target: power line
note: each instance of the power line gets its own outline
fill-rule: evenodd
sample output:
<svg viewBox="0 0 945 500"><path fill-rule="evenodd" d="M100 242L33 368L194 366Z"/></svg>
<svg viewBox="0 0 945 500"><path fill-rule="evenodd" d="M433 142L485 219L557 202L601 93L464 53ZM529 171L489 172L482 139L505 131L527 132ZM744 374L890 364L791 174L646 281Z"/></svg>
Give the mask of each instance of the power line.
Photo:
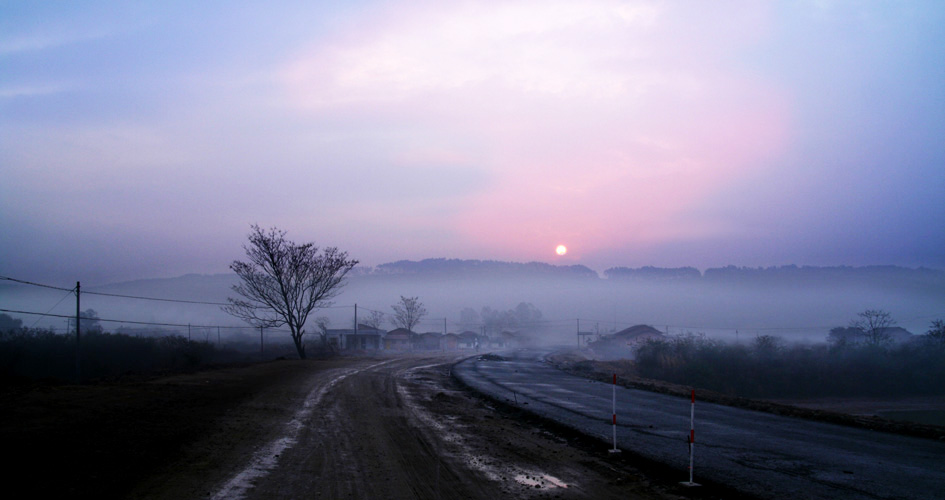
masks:
<svg viewBox="0 0 945 500"><path fill-rule="evenodd" d="M167 302L196 304L207 305L226 306L230 303L223 303L203 301L197 301L178 299L172 299L149 297L127 295L88 291L84 291L82 294L134 299Z"/></svg>
<svg viewBox="0 0 945 500"><path fill-rule="evenodd" d="M80 319L102 322L135 324L140 325L155 326L203 328L240 329L250 329L254 330L259 328L252 326L235 326L213 325L180 324L170 323L147 322L139 321L99 318L90 318L84 317ZM0 309L0 312L5 312L21 314L36 315L40 316L73 319L75 315L67 315L44 313L25 311L4 309ZM264 328L268 331L285 332L289 332L289 330L270 328Z"/></svg>
<svg viewBox="0 0 945 500"><path fill-rule="evenodd" d="M68 291L58 302L47 311L47 314L54 309L60 304L76 290L74 289L69 291ZM39 317L29 328L33 328L42 318L43 317Z"/></svg>
<svg viewBox="0 0 945 500"><path fill-rule="evenodd" d="M205 305L226 306L231 305L228 303L190 300L140 296L92 291L84 290L83 295L94 295L121 298L177 303L181 303ZM11 278L11 277L0 276L0 279L35 286L64 291L74 292L75 289L69 289ZM319 309L334 309L353 308L353 305L347 305L339 306L327 305L319 307Z"/></svg>
<svg viewBox="0 0 945 500"><path fill-rule="evenodd" d="M666 327L681 330L715 330L770 331L808 331L829 329L833 326L758 327L747 327L743 326L729 327L686 326L682 325L665 325ZM231 304L217 302L140 296L88 291L83 294L163 302L221 306L227 306ZM575 319L542 319L535 321L531 321L514 325L518 327L547 327L566 324ZM22 284L73 293L75 288L70 289L28 281L0 275L0 280L4 280ZM118 322L159 326L189 326L180 324L164 323L154 323L99 319L99 321ZM317 309L353 309L355 305L325 305ZM941 317L944 314L913 317L902 321L909 321ZM615 324L613 320L584 319L588 321L604 324ZM392 314L361 306L362 311L379 313L386 316ZM465 326L461 321L449 321L454 326ZM40 313L17 311L8 311L27 314L44 315ZM46 313L47 316L70 318L74 316L53 315ZM420 323L429 323L435 320L431 318L420 321ZM486 326L484 321L473 325L480 326ZM256 328L254 327L224 327L220 328ZM632 325L628 322L621 321L620 325ZM212 328L216 325L198 326ZM65 297L56 304L61 303Z"/></svg>
<svg viewBox="0 0 945 500"><path fill-rule="evenodd" d="M24 284L41 287L62 291L74 292L74 288L70 289L48 285L36 283L4 276L0 276L0 280L4 280L11 281L18 283Z"/></svg>

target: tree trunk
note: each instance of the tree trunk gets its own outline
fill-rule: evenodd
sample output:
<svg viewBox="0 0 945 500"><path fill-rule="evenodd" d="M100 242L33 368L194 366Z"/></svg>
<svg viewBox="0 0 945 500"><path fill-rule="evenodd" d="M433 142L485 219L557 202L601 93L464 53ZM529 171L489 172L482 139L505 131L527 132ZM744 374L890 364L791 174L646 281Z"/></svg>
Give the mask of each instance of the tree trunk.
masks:
<svg viewBox="0 0 945 500"><path fill-rule="evenodd" d="M296 347L300 359L306 359L305 351L304 348L304 344L302 340L302 333L297 333L293 332L292 337Z"/></svg>

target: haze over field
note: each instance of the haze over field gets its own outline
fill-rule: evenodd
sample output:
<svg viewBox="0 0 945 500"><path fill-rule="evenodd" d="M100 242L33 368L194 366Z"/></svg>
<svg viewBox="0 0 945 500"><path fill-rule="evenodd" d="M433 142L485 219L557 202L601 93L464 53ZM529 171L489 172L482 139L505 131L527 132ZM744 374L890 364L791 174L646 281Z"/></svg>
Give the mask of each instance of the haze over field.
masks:
<svg viewBox="0 0 945 500"><path fill-rule="evenodd" d="M463 310L469 308L480 314L485 307L498 312L513 310L521 303L531 304L541 312L540 320L504 328L526 331L540 341L573 343L577 330L604 334L644 322L671 334L704 333L714 339L749 342L761 335L774 335L788 342L825 342L830 328L847 326L864 309L888 310L898 325L919 336L927 331L932 320L945 317L945 271L885 267L863 268L785 268L759 269L714 268L701 273L693 269L666 270L662 276L653 269L609 269L606 280L587 268L442 259L384 264L373 269L358 269L330 308L319 309L310 316L305 331L317 332L316 317L328 317L330 328L352 328L357 303L361 323L373 310L387 314L382 329L392 330L391 307L402 296L418 296L429 313L415 328L416 332L479 330L482 318L464 323ZM224 338L240 333L250 337L255 332L213 304L170 303L94 294L99 293L221 303L235 294L229 288L238 281L234 274L213 275L190 275L170 279L142 280L84 289L81 310L94 309L100 318L112 320L101 324L109 332L123 328L184 333L190 323L195 339L217 339L219 325ZM75 314L75 299L71 293L16 284L0 284L0 303L5 308L70 316ZM51 327L64 332L68 318L13 315L22 318L25 326ZM133 321L184 326L137 325ZM288 341L287 332L271 337Z"/></svg>
<svg viewBox="0 0 945 500"><path fill-rule="evenodd" d="M241 2L5 2L0 8L0 256L0 274L65 286L78 280L93 285L140 279L226 272L253 223L286 229L291 239L341 247L368 266L399 260L445 257L585 265L599 272L614 266L646 266L892 265L945 267L945 65L945 9L940 2L663 2L602 0L587 2Z"/></svg>

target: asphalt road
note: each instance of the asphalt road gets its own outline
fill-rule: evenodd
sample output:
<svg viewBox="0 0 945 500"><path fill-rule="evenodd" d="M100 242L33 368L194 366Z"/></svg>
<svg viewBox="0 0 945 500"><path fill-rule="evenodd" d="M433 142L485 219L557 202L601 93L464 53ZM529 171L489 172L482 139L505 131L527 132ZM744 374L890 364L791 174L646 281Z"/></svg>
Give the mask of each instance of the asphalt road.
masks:
<svg viewBox="0 0 945 500"><path fill-rule="evenodd" d="M694 481L713 481L762 498L857 499L945 499L945 443L774 415L697 401L695 411ZM602 447L611 448L613 386L569 375L541 361L543 352L522 350L503 354L504 360L469 359L454 367L454 374L472 388L604 440ZM680 481L688 480L688 435L690 427L690 399L617 387L617 448L679 469Z"/></svg>

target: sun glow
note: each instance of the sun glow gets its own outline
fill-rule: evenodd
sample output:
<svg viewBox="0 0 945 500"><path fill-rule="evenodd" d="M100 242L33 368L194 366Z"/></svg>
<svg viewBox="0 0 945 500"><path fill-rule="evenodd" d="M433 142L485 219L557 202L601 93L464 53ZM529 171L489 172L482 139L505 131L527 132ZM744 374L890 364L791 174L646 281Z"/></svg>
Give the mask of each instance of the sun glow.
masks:
<svg viewBox="0 0 945 500"><path fill-rule="evenodd" d="M568 250L566 246L564 245L558 245L555 250L556 254L560 256L562 256L566 254Z"/></svg>

